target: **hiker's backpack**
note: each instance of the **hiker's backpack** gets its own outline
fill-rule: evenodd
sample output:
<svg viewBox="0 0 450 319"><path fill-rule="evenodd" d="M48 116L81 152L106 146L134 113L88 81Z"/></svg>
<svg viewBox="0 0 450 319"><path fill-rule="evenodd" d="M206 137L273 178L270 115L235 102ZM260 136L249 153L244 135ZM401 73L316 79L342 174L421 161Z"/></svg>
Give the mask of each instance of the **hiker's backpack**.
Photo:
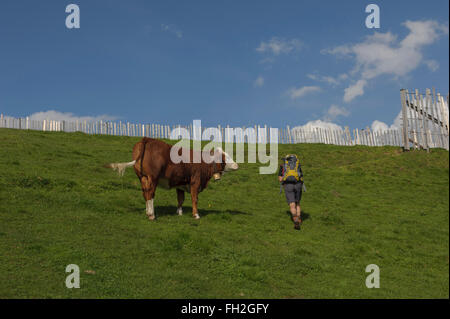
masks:
<svg viewBox="0 0 450 319"><path fill-rule="evenodd" d="M283 173L282 182L293 183L299 182L299 181L303 182L303 176L299 175L300 162L297 156L295 155L288 155L282 160L284 160L283 169Z"/></svg>

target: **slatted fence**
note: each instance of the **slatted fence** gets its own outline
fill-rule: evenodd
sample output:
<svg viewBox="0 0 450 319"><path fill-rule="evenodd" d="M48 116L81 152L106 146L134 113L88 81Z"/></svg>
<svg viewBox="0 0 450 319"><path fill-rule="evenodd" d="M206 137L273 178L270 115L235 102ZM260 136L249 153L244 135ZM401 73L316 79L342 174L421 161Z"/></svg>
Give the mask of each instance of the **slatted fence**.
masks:
<svg viewBox="0 0 450 319"><path fill-rule="evenodd" d="M412 148L429 150L436 147L449 149L449 113L448 94L446 99L434 90L426 89L425 93L420 93L418 89L411 91L403 89L401 92L402 116L402 134L403 148L408 149Z"/></svg>
<svg viewBox="0 0 450 319"><path fill-rule="evenodd" d="M234 135L226 135L230 127L217 126L217 129L225 142L245 143L268 143L275 138L279 144L318 143L339 145L394 146L402 147L406 150L417 149L443 148L449 150L449 128L448 95L446 102L441 95L427 89L425 94L421 94L418 90L411 92L401 89L402 118L402 128L381 131L372 131L367 127L363 129L352 129L345 127L344 129L334 130L326 128L288 127L277 129L276 135L272 127L256 125L250 127L234 128ZM88 134L103 134L119 136L145 136L155 138L171 139L171 134L183 130L188 136L177 134L186 138L197 139L202 136L206 128L201 128L192 124L186 126L178 125L141 124L126 122L100 121L96 122L80 121L73 122L50 120L33 120L28 117L24 118L15 118L0 114L0 128L8 128L47 131L80 132Z"/></svg>

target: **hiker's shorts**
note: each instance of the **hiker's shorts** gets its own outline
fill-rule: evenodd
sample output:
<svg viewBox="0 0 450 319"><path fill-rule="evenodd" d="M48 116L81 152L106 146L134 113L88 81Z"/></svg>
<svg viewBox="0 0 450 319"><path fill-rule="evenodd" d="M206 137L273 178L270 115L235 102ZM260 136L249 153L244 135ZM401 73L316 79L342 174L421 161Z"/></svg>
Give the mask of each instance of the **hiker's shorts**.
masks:
<svg viewBox="0 0 450 319"><path fill-rule="evenodd" d="M286 198L288 204L294 202L298 202L301 200L302 192L302 183L298 182L300 183L287 183L283 185L284 190Z"/></svg>

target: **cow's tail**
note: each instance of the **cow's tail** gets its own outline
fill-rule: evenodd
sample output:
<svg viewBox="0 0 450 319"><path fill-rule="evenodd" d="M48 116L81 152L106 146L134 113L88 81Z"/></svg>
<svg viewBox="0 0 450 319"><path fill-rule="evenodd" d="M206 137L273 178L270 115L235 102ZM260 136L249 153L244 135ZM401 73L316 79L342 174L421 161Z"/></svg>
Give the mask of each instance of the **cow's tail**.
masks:
<svg viewBox="0 0 450 319"><path fill-rule="evenodd" d="M133 161L126 163L112 163L104 165L104 166L108 168L112 168L113 170L117 171L120 176L123 176L126 169L128 167L135 166L136 162L140 160L140 174L142 174L143 170L143 162L146 144L148 140L148 138L144 137L140 142L136 143L136 144L133 149Z"/></svg>
<svg viewBox="0 0 450 319"><path fill-rule="evenodd" d="M117 171L120 176L123 176L126 169L128 167L134 166L136 162L134 159L132 162L124 163L110 163L105 165L105 167L110 168L111 168L116 171Z"/></svg>

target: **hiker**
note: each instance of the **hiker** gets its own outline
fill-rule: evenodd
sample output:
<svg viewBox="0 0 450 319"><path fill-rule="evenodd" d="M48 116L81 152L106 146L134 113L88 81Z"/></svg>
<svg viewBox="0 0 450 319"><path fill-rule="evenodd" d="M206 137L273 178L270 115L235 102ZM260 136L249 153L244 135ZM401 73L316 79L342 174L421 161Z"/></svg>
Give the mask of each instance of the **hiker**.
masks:
<svg viewBox="0 0 450 319"><path fill-rule="evenodd" d="M294 224L294 228L298 230L300 229L301 219L301 211L300 202L302 194L303 182L303 175L299 159L296 155L290 154L283 158L282 157L283 163L280 167L278 177L279 181L284 189L285 194L290 210ZM281 186L280 191L281 193Z"/></svg>

